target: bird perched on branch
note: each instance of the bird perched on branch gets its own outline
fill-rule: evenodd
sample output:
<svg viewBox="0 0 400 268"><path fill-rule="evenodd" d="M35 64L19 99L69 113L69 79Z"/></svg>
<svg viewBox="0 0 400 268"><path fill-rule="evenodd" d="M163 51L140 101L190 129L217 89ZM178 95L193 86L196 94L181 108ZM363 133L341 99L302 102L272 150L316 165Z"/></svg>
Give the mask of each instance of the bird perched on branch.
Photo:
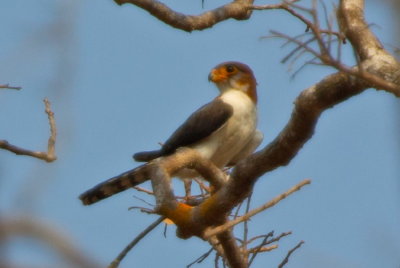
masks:
<svg viewBox="0 0 400 268"><path fill-rule="evenodd" d="M157 158L174 154L179 148L188 147L195 150L203 157L209 160L219 168L235 165L238 161L246 157L256 149L263 139L262 133L256 129L257 121L257 103L256 80L251 69L245 64L238 62L225 62L218 65L211 70L208 79L216 85L221 93L214 100L198 109L175 131L159 150L134 153L134 160L142 162L148 162ZM85 205L89 205L126 189L142 183L144 179L135 177L135 168L106 181L83 193L80 198ZM189 178L196 175L193 171L184 170L176 175L182 178Z"/></svg>

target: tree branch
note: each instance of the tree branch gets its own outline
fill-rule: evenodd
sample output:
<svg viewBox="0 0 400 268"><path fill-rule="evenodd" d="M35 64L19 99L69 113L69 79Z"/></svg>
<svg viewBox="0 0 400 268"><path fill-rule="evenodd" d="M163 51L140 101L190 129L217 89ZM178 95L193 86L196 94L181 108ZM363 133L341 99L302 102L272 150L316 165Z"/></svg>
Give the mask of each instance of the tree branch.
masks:
<svg viewBox="0 0 400 268"><path fill-rule="evenodd" d="M19 90L22 88L20 87L11 86L8 84L0 84L0 89L10 89Z"/></svg>
<svg viewBox="0 0 400 268"><path fill-rule="evenodd" d="M400 73L399 63L383 49L379 42L370 31L363 18L363 0L341 0L338 13L340 29L353 45L359 58L358 65L349 68L340 62L340 50L337 59L330 54L331 38L325 43L326 38L323 34L333 35L332 26L327 30L320 29L315 6L311 9L299 9L311 13L312 20L307 19L288 6L292 1L270 6L252 6L252 0L237 0L218 8L196 16L185 15L174 11L164 4L154 0L113 0L119 4L130 3L147 10L149 13L173 27L187 31L202 30L228 18L243 19L249 18L251 10L260 9L283 9L304 22L315 37L310 42L316 40L319 49L313 49L306 43L302 43L296 38L283 37L297 45L312 54L324 64L335 67L340 70L300 93L295 101L290 121L274 140L261 150L237 163L230 175L230 180L225 182L214 166L187 151L182 151L167 157L157 159L144 166L147 178L151 178L153 189L157 204L156 212L174 221L178 228L178 236L184 239L194 235L212 240L213 247L219 249L218 254L227 258L231 267L243 267L243 258L239 257L240 261L235 260L241 255L230 231L231 223L226 223L229 213L251 192L255 183L262 175L279 167L287 165L296 155L306 142L312 137L319 118L323 112L371 87L385 90L399 97ZM194 168L217 189L198 206L192 207L177 201L169 184L171 175L183 168ZM205 229L223 224L222 232L208 233ZM274 200L264 206L270 207L278 201ZM85 194L82 198L85 204L90 204L94 199L85 202ZM296 248L300 247L300 244L288 253L287 259ZM299 187L294 189L293 192L310 181L306 181ZM214 242L216 233L219 243ZM336 33L341 41L342 34ZM251 217L254 213L243 217ZM284 194L279 200L287 196Z"/></svg>
<svg viewBox="0 0 400 268"><path fill-rule="evenodd" d="M251 17L251 11L248 7L252 4L254 0L235 0L232 2L210 11L205 12L199 15L186 15L173 10L166 5L156 0L113 0L120 5L128 3L135 5L149 12L153 16L167 24L175 28L190 32L194 30L201 30L209 28L222 21L232 18L238 20L245 20Z"/></svg>
<svg viewBox="0 0 400 268"><path fill-rule="evenodd" d="M6 218L2 217L0 220L0 238L13 238L19 236L30 237L43 242L50 248L65 258L73 267L88 268L98 268L101 266L87 257L78 249L71 242L66 236L61 234L61 232L50 225L40 221L36 220L31 217L22 217Z"/></svg>
<svg viewBox="0 0 400 268"><path fill-rule="evenodd" d="M212 236L229 229L238 224L249 219L255 215L273 206L293 193L299 190L304 186L311 183L311 181L307 179L308 180L304 180L291 188L285 192L277 196L268 202L261 206L255 209L254 209L242 216L238 217L233 220L229 221L224 224L214 228L206 230L203 237L207 239Z"/></svg>
<svg viewBox="0 0 400 268"><path fill-rule="evenodd" d="M108 267L109 268L118 268L121 261L134 246L149 233L161 223L166 218L162 216L150 225L142 232L137 236L136 236L134 240L127 245L124 249L112 262Z"/></svg>
<svg viewBox="0 0 400 268"><path fill-rule="evenodd" d="M226 230L216 235L224 251L224 256L228 263L230 268L247 268L247 264L245 261L239 247L238 246L233 235L232 230Z"/></svg>
<svg viewBox="0 0 400 268"><path fill-rule="evenodd" d="M33 151L16 146L11 144L6 140L0 140L0 148L14 153L18 155L24 155L34 157L43 160L47 162L54 162L57 158L55 154L55 148L56 136L57 132L54 118L54 114L51 110L50 103L47 98L44 99L45 107L45 111L48 116L49 123L50 127L50 136L48 140L48 148L47 152Z"/></svg>
<svg viewBox="0 0 400 268"><path fill-rule="evenodd" d="M289 258L294 251L301 247L301 246L304 242L305 241L300 241L293 249L289 250L289 251L283 261L279 264L278 268L282 268L284 265L288 263L289 259Z"/></svg>

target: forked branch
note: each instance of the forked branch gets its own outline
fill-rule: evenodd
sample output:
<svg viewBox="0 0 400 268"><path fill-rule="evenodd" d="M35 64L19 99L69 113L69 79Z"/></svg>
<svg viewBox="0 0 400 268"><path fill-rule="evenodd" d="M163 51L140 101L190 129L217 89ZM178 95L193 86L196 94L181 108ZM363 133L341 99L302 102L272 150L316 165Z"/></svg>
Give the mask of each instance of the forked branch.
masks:
<svg viewBox="0 0 400 268"><path fill-rule="evenodd" d="M22 148L11 144L6 140L0 140L0 148L14 153L18 155L24 155L29 156L43 160L47 162L54 162L57 158L55 154L55 147L57 131L54 116L54 114L51 109L50 104L47 98L44 99L45 107L45 113L47 114L50 128L50 135L48 141L48 145L47 152L41 151L34 151Z"/></svg>

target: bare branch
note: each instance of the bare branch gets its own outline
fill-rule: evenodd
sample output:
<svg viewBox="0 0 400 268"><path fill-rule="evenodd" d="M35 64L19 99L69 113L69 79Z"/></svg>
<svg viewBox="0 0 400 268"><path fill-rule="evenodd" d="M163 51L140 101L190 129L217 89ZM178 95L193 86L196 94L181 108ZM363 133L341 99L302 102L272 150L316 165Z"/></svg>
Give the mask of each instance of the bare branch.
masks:
<svg viewBox="0 0 400 268"><path fill-rule="evenodd" d="M272 237L274 233L274 231L272 231L267 234L261 235L260 235L253 237L250 239L249 239L247 243L249 244L258 239L264 238L263 239L270 237Z"/></svg>
<svg viewBox="0 0 400 268"><path fill-rule="evenodd" d="M151 191L142 187L138 186L134 186L133 188L138 191L141 192L143 192L149 195L154 195L153 191Z"/></svg>
<svg viewBox="0 0 400 268"><path fill-rule="evenodd" d="M197 263L201 263L203 261L213 252L213 248L209 248L211 249L209 250L194 261L186 266L186 268L190 268L193 265Z"/></svg>
<svg viewBox="0 0 400 268"><path fill-rule="evenodd" d="M212 27L214 25L222 21L232 18L238 20L245 20L251 17L251 11L248 7L253 3L253 0L235 0L227 4L213 10L205 12L199 15L186 15L173 10L163 3L156 0L113 0L120 5L128 3L135 5L149 12L153 16L167 24L175 28L190 32L197 30L201 30Z"/></svg>
<svg viewBox="0 0 400 268"><path fill-rule="evenodd" d="M368 25L364 19L364 0L341 0L337 13L338 22L341 30L346 36L354 47L358 54L361 60L363 60L374 57L378 53L382 53L379 51L383 50L383 46L370 30Z"/></svg>
<svg viewBox="0 0 400 268"><path fill-rule="evenodd" d="M278 248L278 245L272 245L267 247L263 247L259 248L259 247L249 249L248 252L251 253L255 254L259 252L261 253L264 252L268 252L270 251ZM249 263L249 267L251 264L252 263Z"/></svg>
<svg viewBox="0 0 400 268"><path fill-rule="evenodd" d="M0 84L0 89L10 89L19 90L22 88L20 87L11 86L8 84Z"/></svg>
<svg viewBox="0 0 400 268"><path fill-rule="evenodd" d="M278 236L267 241L266 244L268 244L279 241L280 239L284 237L292 234L292 232L290 231L288 232L284 232L282 233Z"/></svg>
<svg viewBox="0 0 400 268"><path fill-rule="evenodd" d="M51 109L50 103L48 99L46 98L44 99L45 107L45 111L48 116L49 126L50 124L50 134L51 134L48 140L48 142L47 159L44 159L48 162L51 162L57 159L55 155L55 147L57 131L54 117L54 113Z"/></svg>
<svg viewBox="0 0 400 268"><path fill-rule="evenodd" d="M282 268L284 265L288 263L289 258L294 251L301 247L301 246L304 242L305 241L300 241L294 248L290 250L284 259L279 265L278 268Z"/></svg>
<svg viewBox="0 0 400 268"><path fill-rule="evenodd" d="M226 230L216 235L217 238L224 250L224 258L228 263L230 268L248 268L247 264L244 259L239 247L237 245L234 237L231 230Z"/></svg>
<svg viewBox="0 0 400 268"><path fill-rule="evenodd" d="M134 240L128 244L122 252L117 256L115 260L113 260L111 264L107 267L110 268L117 268L122 260L133 247L142 239L155 228L164 220L165 220L165 217L161 216L154 222L150 225L142 232L137 236L136 236Z"/></svg>
<svg viewBox="0 0 400 268"><path fill-rule="evenodd" d="M69 240L67 236L63 235L61 231L56 229L51 225L32 218L33 217L20 217L8 218L2 217L0 220L0 233L8 238L13 238L19 236L30 237L45 243L50 248L65 258L73 267L88 268L97 268L101 266L96 263L87 257Z"/></svg>
<svg viewBox="0 0 400 268"><path fill-rule="evenodd" d="M250 267L256 257L259 252L261 252L261 248L262 249L265 244L266 246L266 242L268 238L268 236L266 236L263 240L259 245L259 246L256 247L249 250L249 252L253 253L253 254L250 259L248 263L248 267Z"/></svg>
<svg viewBox="0 0 400 268"><path fill-rule="evenodd" d="M342 0L338 13L338 17L339 25L343 34L332 31L332 24L328 21L328 30L324 30L320 28L317 11L316 1L313 1L313 9L303 9L296 5L283 5L278 8L285 10L303 22L312 33L319 47L319 52L309 46L309 42L303 42L294 37L289 36L275 31L270 31L276 36L287 40L292 43L296 44L296 48L285 57L284 61L291 57L301 48L310 53L321 61L325 65L334 67L338 70L355 76L364 80L371 87L388 91L400 98L400 81L391 81L379 74L369 68L370 63L366 63L366 60L377 59L375 63L379 62L393 65L397 65L397 69L400 67L394 58L385 51L377 38L373 34L364 20L364 0ZM354 47L356 52L356 59L360 60L356 67L349 67L340 62L341 52L341 42L345 41L344 35L348 38ZM331 53L332 35L335 35L339 39L337 57L333 57ZM299 13L294 9L299 9L312 15L312 21ZM269 9L268 6L255 6L252 8L258 10ZM397 77L392 77L391 80L396 80L399 76L397 72L391 72ZM324 41L324 35L328 35L328 40ZM327 16L326 8L323 5L326 16Z"/></svg>
<svg viewBox="0 0 400 268"><path fill-rule="evenodd" d="M252 210L244 215L237 218L222 225L205 231L203 236L206 240L207 239L212 236L231 228L236 225L240 223L249 219L255 215L275 205L293 193L299 190L304 186L311 183L311 180L307 179L306 179L296 185L285 192L277 196L268 202L261 206L257 208Z"/></svg>
<svg viewBox="0 0 400 268"><path fill-rule="evenodd" d="M221 7L196 16L185 15L174 11L164 4L154 0L113 0L119 4L129 3L143 8L159 19L174 27L188 31L204 29L228 18L243 19L249 18L252 10L279 9L284 10L304 23L312 37L304 42L300 39L277 32L272 32L296 46L284 60L295 60L306 52L310 53L314 58L304 64L322 64L336 68L339 72L328 76L318 83L303 91L295 101L291 118L283 130L273 141L260 151L237 163L230 175L230 180L226 181L220 170L189 151L180 151L170 156L157 159L137 169L132 170L94 188L81 197L85 204L90 204L119 191L122 186L127 188L150 178L157 204L155 212L171 219L178 226L177 235L182 238L187 238L193 235L208 239L210 243L217 252L216 259L217 268L219 255L226 259L231 267L246 267L243 255L230 231L233 226L274 205L281 200L310 182L306 180L262 206L227 223L227 219L233 209L249 195L260 176L281 166L287 165L296 155L302 147L312 136L319 118L324 111L372 87L385 90L400 97L400 75L398 62L381 47L379 42L369 30L363 19L363 0L341 0L338 15L348 18L339 18L340 28L344 34L333 32L332 24L327 20L328 30L321 29L316 7L317 1L313 1L313 7L308 9L292 4L297 1L287 1L276 5L252 6L252 0L237 0ZM216 190L195 207L177 201L169 182L171 176L183 168L193 168L212 184ZM340 62L341 44L345 35L355 48L360 63L353 67L346 66ZM274 239L267 241L267 235L259 246L252 249L255 254ZM121 181L117 179L124 177L131 179L133 173L142 175L140 180ZM300 242L296 247L289 252L280 267L286 264L290 255L304 242ZM351 38L352 33L366 33L365 38ZM337 41L338 50L334 57L331 51ZM247 245L247 232L245 226L244 249ZM318 46L310 46L313 41ZM276 241L287 234L283 233ZM100 194L96 195L96 191L100 190ZM351 9L357 8L356 13ZM105 189L108 183L110 187ZM89 197L92 193L94 198Z"/></svg>
<svg viewBox="0 0 400 268"><path fill-rule="evenodd" d="M14 153L18 155L24 155L34 157L43 160L47 162L54 162L57 158L55 155L56 130L56 127L54 118L54 114L51 110L50 103L47 98L44 99L45 107L45 111L48 116L49 123L50 127L50 136L48 140L48 148L47 152L33 151L16 146L11 144L5 140L0 140L0 148Z"/></svg>

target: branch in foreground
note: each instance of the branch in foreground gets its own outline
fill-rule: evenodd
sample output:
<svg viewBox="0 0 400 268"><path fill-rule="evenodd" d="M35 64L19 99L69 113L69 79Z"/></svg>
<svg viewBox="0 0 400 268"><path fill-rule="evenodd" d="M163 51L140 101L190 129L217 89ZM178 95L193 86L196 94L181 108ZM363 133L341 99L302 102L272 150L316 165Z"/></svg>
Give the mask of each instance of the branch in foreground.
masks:
<svg viewBox="0 0 400 268"><path fill-rule="evenodd" d="M14 153L17 155L24 155L29 156L43 160L47 162L54 162L57 158L55 154L55 148L56 136L57 132L54 118L54 114L51 110L50 103L47 98L44 99L45 107L45 112L48 116L49 123L50 127L50 136L48 140L48 148L47 152L33 151L16 146L11 144L5 140L0 140L0 148Z"/></svg>
<svg viewBox="0 0 400 268"><path fill-rule="evenodd" d="M22 217L6 218L2 217L0 220L0 233L1 235L0 239L10 239L16 237L29 237L44 243L51 249L62 256L71 264L71 267L82 268L99 268L100 266L82 253L80 249L76 248L66 236L62 235L62 233L49 224L36 220L31 217Z"/></svg>

